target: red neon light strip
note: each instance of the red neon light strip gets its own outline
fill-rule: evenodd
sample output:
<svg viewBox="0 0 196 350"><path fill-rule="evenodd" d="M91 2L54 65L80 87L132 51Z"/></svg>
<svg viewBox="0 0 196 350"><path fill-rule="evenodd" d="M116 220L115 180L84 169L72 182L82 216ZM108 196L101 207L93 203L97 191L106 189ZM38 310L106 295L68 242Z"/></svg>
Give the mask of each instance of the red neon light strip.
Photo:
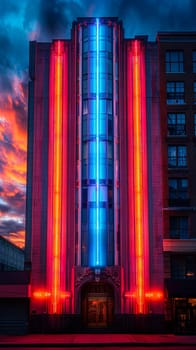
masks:
<svg viewBox="0 0 196 350"><path fill-rule="evenodd" d="M141 98L141 104L142 126L141 132L142 148L142 163L143 179L142 177L143 183L143 231L144 253L144 288L146 293L150 288L149 280L150 282L149 273L150 275L149 268L149 255L150 257L149 242L150 237L149 234L149 213L148 190L148 156L147 147L148 149L147 142L147 122L146 99L146 79L145 60L145 56L144 47L141 47L140 43L141 59Z"/></svg>
<svg viewBox="0 0 196 350"><path fill-rule="evenodd" d="M54 314L58 312L59 297L60 285L60 243L61 229L60 225L61 219L61 198L62 164L61 160L62 150L62 66L61 47L61 43L59 40L57 43L57 55L55 65L55 82L54 91L55 95L54 102L54 153L53 157L54 165L53 188L53 213L54 217L53 226L53 250L52 254L53 262L52 260L53 268L52 297L52 310Z"/></svg>
<svg viewBox="0 0 196 350"><path fill-rule="evenodd" d="M68 192L67 194L68 188L67 184L68 164L68 47L65 45L63 59L64 59L63 64L63 70L62 74L63 84L62 89L63 87L63 99L62 103L63 109L63 126L62 145L63 149L62 156L62 174L63 178L62 185L62 211L61 220L62 224L61 247L61 291L66 291L66 272L67 240L67 204Z"/></svg>
<svg viewBox="0 0 196 350"><path fill-rule="evenodd" d="M128 72L129 80L128 89L128 150L128 177L129 219L129 229L130 269L130 295L134 296L135 313L146 313L145 300L145 291L149 289L148 283L149 279L149 270L148 221L148 195L147 172L147 153L146 148L147 138L146 115L146 102L145 79L145 69L144 52L140 42L136 39L130 43L128 50Z"/></svg>
<svg viewBox="0 0 196 350"><path fill-rule="evenodd" d="M138 312L143 314L144 308L144 259L143 236L143 226L142 215L143 211L142 198L143 194L142 183L142 164L141 129L141 103L140 68L139 45L138 41L134 41L133 46L134 65L133 68L133 85L134 89L133 94L133 119L134 141L135 145L134 150L134 175L135 213L135 234L136 256L136 282L137 296Z"/></svg>
<svg viewBox="0 0 196 350"><path fill-rule="evenodd" d="M135 234L134 236L135 228L135 224L133 219L135 214L134 201L134 197L133 193L134 189L134 172L133 174L134 165L133 152L129 151L134 149L133 130L133 86L132 81L133 83L133 54L131 44L128 48L128 83L128 101L127 99L128 105L128 162L128 206L129 214L128 212L129 224L129 243L130 261L129 265L130 265L129 281L130 285L128 286L129 290L131 289L135 291L136 286L135 285L136 281L135 280L135 268L136 270L135 261ZM126 305L129 310L129 307L126 301Z"/></svg>
<svg viewBox="0 0 196 350"><path fill-rule="evenodd" d="M63 312L63 307L62 296L66 288L66 251L67 203L67 126L68 90L67 86L68 60L67 50L65 53L64 41L57 41L53 43L51 55L50 82L50 100L49 123L49 155L48 178L48 223L47 246L47 287L51 294L48 307L50 313L59 313Z"/></svg>
<svg viewBox="0 0 196 350"><path fill-rule="evenodd" d="M52 49L50 60L51 60L50 65L50 84L49 89L50 87L49 96L49 134L48 157L48 207L47 230L47 267L46 265L47 271L47 290L50 291L50 296L52 292L53 270L52 259L53 253L52 249L53 245L53 183L54 163L53 159L54 149L54 135L53 131L54 119L54 102L55 98L54 93L54 87L55 65L55 59L54 46ZM48 312L52 314L52 306L50 301L48 307Z"/></svg>
<svg viewBox="0 0 196 350"><path fill-rule="evenodd" d="M144 293L144 297L148 299L152 299L150 300L155 301L161 300L160 301L163 299L163 295L164 296L162 291L156 290L151 290L153 291L146 292ZM136 298L138 296L134 293L128 292L125 292L124 297L128 299Z"/></svg>
<svg viewBox="0 0 196 350"><path fill-rule="evenodd" d="M33 296L34 298L43 299L50 298L51 296L51 292L49 292L45 290L37 290L33 292ZM68 299L71 298L71 293L68 291L63 291L65 292L60 292L59 294L60 298Z"/></svg>

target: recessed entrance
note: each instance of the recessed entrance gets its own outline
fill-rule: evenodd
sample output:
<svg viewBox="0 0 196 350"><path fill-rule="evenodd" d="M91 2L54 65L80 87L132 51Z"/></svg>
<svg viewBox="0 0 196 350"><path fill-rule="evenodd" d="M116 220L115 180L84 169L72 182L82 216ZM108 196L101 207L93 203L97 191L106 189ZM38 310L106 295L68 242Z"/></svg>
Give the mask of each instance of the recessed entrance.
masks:
<svg viewBox="0 0 196 350"><path fill-rule="evenodd" d="M194 298L174 298L173 302L174 312L175 328L176 332L181 333L191 333L195 334L196 330L196 299Z"/></svg>
<svg viewBox="0 0 196 350"><path fill-rule="evenodd" d="M97 328L104 327L108 327L112 322L113 317L114 301L114 296L113 289L110 284L99 282L91 282L93 283L88 283L83 286L81 294L82 304L82 315L84 323L87 327Z"/></svg>

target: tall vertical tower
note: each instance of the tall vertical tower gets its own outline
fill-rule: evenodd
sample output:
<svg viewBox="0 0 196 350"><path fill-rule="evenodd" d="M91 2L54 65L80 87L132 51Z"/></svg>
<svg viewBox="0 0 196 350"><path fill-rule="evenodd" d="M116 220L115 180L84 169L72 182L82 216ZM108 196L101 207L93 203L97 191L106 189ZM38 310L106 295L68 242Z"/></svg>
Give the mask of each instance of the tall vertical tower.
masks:
<svg viewBox="0 0 196 350"><path fill-rule="evenodd" d="M146 36L124 40L121 22L116 18L79 18L73 23L71 40L56 40L51 43L31 43L30 53L29 124L27 202L27 237L26 262L31 262L31 309L34 314L64 315L69 321L77 316L82 324L89 327L106 327L119 323L125 318L126 329L138 330L136 324L142 322L147 317L155 317L157 324L163 317L162 222L162 200L160 188L161 171L160 154L157 54L156 44L148 43Z"/></svg>
<svg viewBox="0 0 196 350"><path fill-rule="evenodd" d="M77 265L88 266L98 269L107 266L112 266L118 264L119 258L117 243L117 235L119 223L119 200L118 189L119 178L118 171L119 167L118 144L119 139L118 130L118 108L119 104L118 95L118 87L119 79L118 75L119 55L119 37L121 28L117 20L93 19L87 22L86 19L79 19L79 23L74 24L73 30L76 36L75 49L78 64L76 73L77 109L77 178L78 182L77 193L77 220L76 224L77 238Z"/></svg>

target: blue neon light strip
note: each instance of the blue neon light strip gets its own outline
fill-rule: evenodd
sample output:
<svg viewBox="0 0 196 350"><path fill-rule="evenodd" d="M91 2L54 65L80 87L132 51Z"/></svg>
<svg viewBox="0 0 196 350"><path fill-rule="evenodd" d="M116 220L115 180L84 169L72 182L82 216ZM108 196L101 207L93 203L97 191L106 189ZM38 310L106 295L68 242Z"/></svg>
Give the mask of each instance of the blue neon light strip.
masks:
<svg viewBox="0 0 196 350"><path fill-rule="evenodd" d="M107 39L103 36L104 31L99 19L96 19L95 24L91 26L89 32L91 45L91 49L89 52L89 74L92 78L88 82L89 93L93 94L93 98L88 101L88 120L89 126L88 131L89 135L88 146L88 178L93 181L88 184L88 237L89 241L88 250L88 257L89 265L95 268L106 266L107 258L107 204L107 187L106 183L107 179L107 146L106 142L107 134L106 127L107 123L106 110L106 100L100 97L101 94L106 93L107 89L106 79L103 73L107 64L106 58L102 52L101 42Z"/></svg>
<svg viewBox="0 0 196 350"><path fill-rule="evenodd" d="M99 221L99 206L100 208L99 197L100 190L99 181L99 155L100 151L99 149L100 147L99 142L100 144L99 137L99 113L100 115L99 107L100 109L99 102L99 19L96 19L96 265L99 266L100 264L100 242Z"/></svg>

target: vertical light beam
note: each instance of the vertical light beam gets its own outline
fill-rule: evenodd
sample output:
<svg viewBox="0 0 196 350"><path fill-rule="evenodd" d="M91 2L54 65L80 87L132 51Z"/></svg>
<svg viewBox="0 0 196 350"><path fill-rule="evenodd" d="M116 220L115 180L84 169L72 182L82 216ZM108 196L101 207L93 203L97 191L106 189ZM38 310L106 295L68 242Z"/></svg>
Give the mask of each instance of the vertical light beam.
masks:
<svg viewBox="0 0 196 350"><path fill-rule="evenodd" d="M52 295L53 313L57 313L59 297L58 293L60 290L60 238L61 230L60 226L61 218L61 185L62 165L60 157L62 153L62 134L61 136L62 128L62 66L61 47L61 43L59 40L57 43L57 54L55 68L55 87L54 110L54 153L53 157L54 161L53 191L53 209L54 213L53 230L54 243L53 244L53 276Z"/></svg>
<svg viewBox="0 0 196 350"><path fill-rule="evenodd" d="M100 264L100 242L99 221L99 207L100 205L99 200L100 196L99 175L99 146L100 148L99 141L99 120L100 116L99 103L99 19L96 19L96 265L99 266Z"/></svg>
<svg viewBox="0 0 196 350"><path fill-rule="evenodd" d="M134 88L133 97L133 109L134 117L133 121L134 137L135 148L134 159L134 181L135 203L135 222L136 234L135 238L136 246L136 286L137 290L138 310L139 314L143 312L144 302L144 276L143 237L142 238L143 231L143 227L142 214L143 216L142 199L143 194L142 191L142 162L141 131L141 93L140 78L141 80L140 71L140 62L138 42L134 41L133 51L134 49L133 58L134 56L133 78L133 84Z"/></svg>
<svg viewBox="0 0 196 350"><path fill-rule="evenodd" d="M47 286L51 296L49 302L48 309L49 313L61 313L63 310L63 302L61 296L66 287L66 266L65 262L66 256L66 250L67 202L66 196L67 194L67 107L68 102L67 95L67 82L64 77L67 79L67 53L65 50L63 41L57 40L52 45L50 71L50 99L49 122L49 140L48 175L48 216L47 249Z"/></svg>
<svg viewBox="0 0 196 350"><path fill-rule="evenodd" d="M129 48L128 61L128 72L129 76L128 83L128 138L129 153L133 153L128 156L128 179L129 189L128 193L129 199L129 224L130 246L130 256L131 272L130 277L131 293L136 296L135 303L135 309L136 313L146 313L145 296L145 292L149 287L149 248L148 207L148 192L147 159L146 145L147 141L146 112L145 72L144 52L141 46L140 40L133 40Z"/></svg>
<svg viewBox="0 0 196 350"><path fill-rule="evenodd" d="M106 155L106 142L103 138L103 134L106 126L106 118L103 112L103 107L106 103L103 97L103 92L106 92L106 87L104 79L106 78L103 72L108 63L102 52L101 42L106 41L106 36L103 31L104 26L99 19L96 19L93 25L89 29L89 39L91 43L91 49L89 52L89 62L88 66L89 72L88 91L92 96L88 103L88 108L89 118L88 122L89 127L88 129L90 138L88 144L88 152L89 160L88 165L89 173L89 177L94 182L88 185L88 200L94 202L90 204L88 209L89 215L89 265L95 268L107 265L106 264L107 257L106 234L107 227L106 222L106 209L103 205L103 202L106 201L106 187L105 182L107 174Z"/></svg>

